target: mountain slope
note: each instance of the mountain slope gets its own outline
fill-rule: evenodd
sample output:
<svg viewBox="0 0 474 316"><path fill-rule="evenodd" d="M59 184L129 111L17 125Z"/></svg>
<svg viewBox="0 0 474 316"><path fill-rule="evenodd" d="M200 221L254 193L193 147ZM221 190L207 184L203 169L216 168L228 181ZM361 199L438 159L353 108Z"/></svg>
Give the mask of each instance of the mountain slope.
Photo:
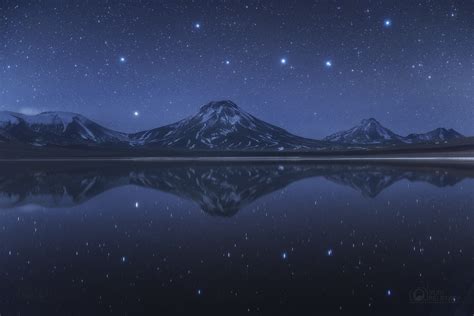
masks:
<svg viewBox="0 0 474 316"><path fill-rule="evenodd" d="M230 101L220 101L205 104L196 115L173 124L130 135L131 141L136 145L172 148L176 149L199 150L299 150L321 148L325 142L304 138L294 135L281 128L275 126L258 119L247 113Z"/></svg>
<svg viewBox="0 0 474 316"><path fill-rule="evenodd" d="M453 129L438 128L429 132L420 134L410 134L404 139L408 143L440 143L445 142L456 139L463 138L464 136L458 132Z"/></svg>
<svg viewBox="0 0 474 316"><path fill-rule="evenodd" d="M360 124L348 130L339 132L326 137L324 140L330 142L348 145L389 145L412 144L423 144L447 142L464 137L463 135L452 129L438 128L430 132L418 134L413 133L405 137L397 134L393 132L389 129L381 125L378 121L372 118L362 120Z"/></svg>
<svg viewBox="0 0 474 316"><path fill-rule="evenodd" d="M394 144L403 143L403 137L382 126L378 121L372 118L362 120L360 124L348 130L335 133L323 139L327 141L345 144Z"/></svg>
<svg viewBox="0 0 474 316"><path fill-rule="evenodd" d="M4 111L0 113L0 142L27 143L35 146L54 145L68 146L75 145L88 145L123 144L127 142L128 138L127 134L122 133L110 130L92 121L81 115L68 112L45 112L35 115L26 115L18 113Z"/></svg>

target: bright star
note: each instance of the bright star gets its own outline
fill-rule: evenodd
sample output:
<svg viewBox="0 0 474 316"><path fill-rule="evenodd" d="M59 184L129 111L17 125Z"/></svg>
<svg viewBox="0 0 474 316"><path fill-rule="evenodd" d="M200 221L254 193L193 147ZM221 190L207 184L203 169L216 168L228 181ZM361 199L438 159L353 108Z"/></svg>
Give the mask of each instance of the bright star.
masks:
<svg viewBox="0 0 474 316"><path fill-rule="evenodd" d="M126 261L126 257L124 255L121 259L122 262L125 262Z"/></svg>
<svg viewBox="0 0 474 316"><path fill-rule="evenodd" d="M328 251L327 249L327 254L328 256L332 256L333 252L332 248L331 250L330 248Z"/></svg>
<svg viewBox="0 0 474 316"><path fill-rule="evenodd" d="M287 63L287 59L286 58L282 58L280 61L281 64L285 65Z"/></svg>
<svg viewBox="0 0 474 316"><path fill-rule="evenodd" d="M133 113L135 117L138 117L139 116L139 112L137 111L136 111Z"/></svg>
<svg viewBox="0 0 474 316"><path fill-rule="evenodd" d="M287 254L285 251L283 254L282 252L282 257L283 259L287 259Z"/></svg>
<svg viewBox="0 0 474 316"><path fill-rule="evenodd" d="M332 67L332 61L329 60L325 62L325 66L328 67Z"/></svg>
<svg viewBox="0 0 474 316"><path fill-rule="evenodd" d="M197 23L193 26L195 26L195 28L199 29L201 27L200 23Z"/></svg>
<svg viewBox="0 0 474 316"><path fill-rule="evenodd" d="M120 62L124 63L126 61L125 57L120 57Z"/></svg>
<svg viewBox="0 0 474 316"><path fill-rule="evenodd" d="M392 293L390 289L388 290L387 291L387 296L391 296Z"/></svg>
<svg viewBox="0 0 474 316"><path fill-rule="evenodd" d="M201 289L198 289L197 294L199 295L203 294L202 293Z"/></svg>
<svg viewBox="0 0 474 316"><path fill-rule="evenodd" d="M135 208L138 208L139 206L139 202L135 202Z"/></svg>
<svg viewBox="0 0 474 316"><path fill-rule="evenodd" d="M226 65L229 65L230 63L229 59L228 61L227 59L225 62Z"/></svg>
<svg viewBox="0 0 474 316"><path fill-rule="evenodd" d="M392 21L390 19L386 19L385 21L384 19L384 26L386 27L390 27L392 25Z"/></svg>

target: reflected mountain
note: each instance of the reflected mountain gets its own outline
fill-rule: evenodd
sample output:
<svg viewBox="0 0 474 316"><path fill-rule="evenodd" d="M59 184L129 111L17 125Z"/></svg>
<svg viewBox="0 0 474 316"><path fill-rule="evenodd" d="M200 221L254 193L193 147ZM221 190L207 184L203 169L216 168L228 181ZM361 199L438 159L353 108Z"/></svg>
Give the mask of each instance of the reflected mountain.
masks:
<svg viewBox="0 0 474 316"><path fill-rule="evenodd" d="M440 167L423 167L399 165L315 164L231 164L221 165L197 164L193 165L175 164L146 164L100 163L84 162L73 166L53 164L31 165L21 164L3 165L0 169L0 208L10 208L28 205L37 205L48 208L61 207L69 207L80 204L110 189L127 185L133 185L157 190L173 194L181 198L191 200L198 204L202 210L211 215L232 216L245 206L265 195L283 188L296 181L312 177L322 177L332 182L353 188L366 197L374 198L391 185L402 180L426 182L438 187L452 186L466 178L474 178L474 170L460 166Z"/></svg>
<svg viewBox="0 0 474 316"><path fill-rule="evenodd" d="M332 174L323 176L333 182L343 185L349 186L359 192L364 196L374 198L387 188L393 184L404 179L413 182L426 182L438 187L452 186L466 178L474 177L473 173L462 171L458 168L445 168L389 166L374 165L366 166L337 166Z"/></svg>

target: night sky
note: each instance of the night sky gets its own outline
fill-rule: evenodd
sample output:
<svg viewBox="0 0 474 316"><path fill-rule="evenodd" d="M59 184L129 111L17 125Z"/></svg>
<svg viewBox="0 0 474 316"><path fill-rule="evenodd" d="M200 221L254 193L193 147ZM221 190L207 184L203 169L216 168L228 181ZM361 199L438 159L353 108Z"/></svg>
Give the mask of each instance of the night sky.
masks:
<svg viewBox="0 0 474 316"><path fill-rule="evenodd" d="M197 112L200 106L212 100L230 99L255 116L301 135L318 138L355 125L363 118L375 117L384 125L401 134L425 131L439 126L452 127L465 134L474 134L474 1L352 1L38 1L14 1L2 0L0 4L0 109L33 114L43 111L56 110L78 112L110 128L129 132L142 130L173 122Z"/></svg>

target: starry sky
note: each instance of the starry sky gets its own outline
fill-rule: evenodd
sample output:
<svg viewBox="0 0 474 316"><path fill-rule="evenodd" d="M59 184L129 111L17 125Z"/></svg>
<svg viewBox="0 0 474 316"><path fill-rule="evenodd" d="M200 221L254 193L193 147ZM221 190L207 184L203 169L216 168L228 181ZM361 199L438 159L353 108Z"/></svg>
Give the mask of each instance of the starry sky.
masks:
<svg viewBox="0 0 474 316"><path fill-rule="evenodd" d="M474 135L474 1L434 1L294 1L26 1L2 0L0 4L0 109L31 114L54 110L78 112L110 128L130 132L151 128L174 122L197 112L200 106L212 100L230 99L255 116L300 135L319 138L354 125L364 118L375 117L384 125L401 134L425 131L439 126L452 127L465 134Z"/></svg>

